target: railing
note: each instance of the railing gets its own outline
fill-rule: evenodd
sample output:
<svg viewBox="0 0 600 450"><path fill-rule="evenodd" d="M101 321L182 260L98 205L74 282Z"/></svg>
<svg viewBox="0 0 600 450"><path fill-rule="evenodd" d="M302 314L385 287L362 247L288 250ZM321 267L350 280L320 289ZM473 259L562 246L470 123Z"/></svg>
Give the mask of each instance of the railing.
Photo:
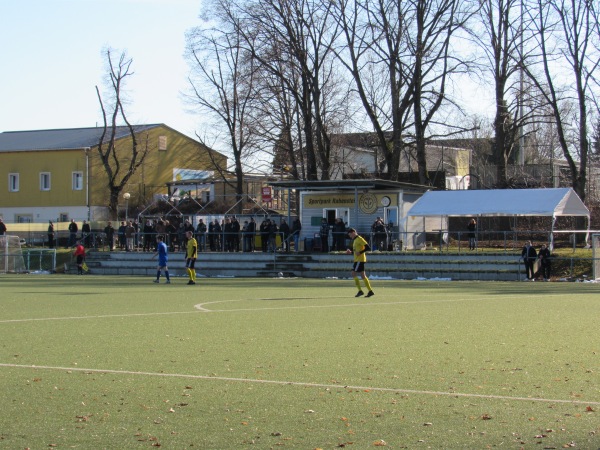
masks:
<svg viewBox="0 0 600 450"><path fill-rule="evenodd" d="M13 252L9 254L0 251L0 273L4 273L11 272L15 273L32 272L53 272L56 267L56 250L50 249L25 249L18 253Z"/></svg>
<svg viewBox="0 0 600 450"><path fill-rule="evenodd" d="M217 233L194 233L198 243L199 251L262 251L266 252L285 251L343 251L351 244L345 233L329 233L326 249L322 245L318 234L300 234L297 247L294 235L283 236L281 232L265 234L244 232L230 233L221 231ZM399 252L409 250L424 250L462 252L469 252L469 231L459 231L438 230L433 232L409 232L386 231L386 233L363 232L358 231L369 243L372 250ZM545 231L511 230L506 231L490 230L478 230L475 235L475 252L482 249L509 252L519 251L529 239L537 249L542 244L554 243L554 248L581 248L586 246L585 237L586 231L580 230L566 231ZM115 249L126 250L126 236L115 231L112 244L105 233L96 231L82 235L80 231L73 237L68 231L54 233L54 237L51 242L45 232L27 232L20 236L23 248L71 248L80 239L86 248L105 250ZM157 233L136 232L133 238L133 251L155 251ZM162 233L171 251L184 251L185 237L178 233Z"/></svg>

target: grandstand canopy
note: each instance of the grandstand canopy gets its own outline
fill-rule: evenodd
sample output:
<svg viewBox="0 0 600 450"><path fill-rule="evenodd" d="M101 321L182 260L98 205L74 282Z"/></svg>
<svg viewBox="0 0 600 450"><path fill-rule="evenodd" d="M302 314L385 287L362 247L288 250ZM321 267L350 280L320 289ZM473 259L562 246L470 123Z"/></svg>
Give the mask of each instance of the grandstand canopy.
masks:
<svg viewBox="0 0 600 450"><path fill-rule="evenodd" d="M408 212L408 216L418 216L429 217L434 216L453 217L510 216L550 216L554 218L561 216L584 216L589 218L590 212L572 188L550 188L546 189L521 189L485 190L427 191Z"/></svg>

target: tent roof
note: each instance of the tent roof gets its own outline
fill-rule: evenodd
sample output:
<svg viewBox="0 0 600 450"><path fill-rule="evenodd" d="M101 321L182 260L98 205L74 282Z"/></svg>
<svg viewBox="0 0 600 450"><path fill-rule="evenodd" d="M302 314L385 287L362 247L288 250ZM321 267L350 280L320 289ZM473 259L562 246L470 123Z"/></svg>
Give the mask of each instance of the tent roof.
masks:
<svg viewBox="0 0 600 450"><path fill-rule="evenodd" d="M546 189L521 189L487 190L428 191L420 198L408 212L408 216L585 216L589 217L589 211L575 192L570 188L550 188Z"/></svg>

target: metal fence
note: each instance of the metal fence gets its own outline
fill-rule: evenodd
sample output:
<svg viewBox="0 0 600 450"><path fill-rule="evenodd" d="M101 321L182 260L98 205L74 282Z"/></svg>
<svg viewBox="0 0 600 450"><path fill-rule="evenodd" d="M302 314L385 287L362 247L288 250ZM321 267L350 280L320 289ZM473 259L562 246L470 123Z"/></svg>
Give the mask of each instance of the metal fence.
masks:
<svg viewBox="0 0 600 450"><path fill-rule="evenodd" d="M194 233L200 251L269 251L295 251L314 252L343 251L351 245L346 234L330 232L325 242L318 233L312 234L301 233L297 242L294 235L283 235L280 231L275 234L248 233L244 232L228 233L222 231L218 233ZM488 250L511 252L519 250L530 240L537 246L552 243L553 248L582 248L590 243L586 240L590 231L582 230L558 231L504 230L478 230L475 235L475 251ZM439 230L432 232L401 232L388 230L384 233L362 233L358 232L368 241L372 250L397 252L409 250L424 250L462 252L469 252L469 231L459 231ZM126 237L115 232L111 243L104 232L93 232L86 235L79 233L73 237L67 232L56 232L53 241L49 241L45 233L39 232L28 232L20 236L22 248L37 249L72 248L77 240L81 240L86 248L104 250L126 250ZM137 232L133 238L133 251L155 251L157 233L149 233ZM184 251L185 237L180 233L164 233L165 240L171 251Z"/></svg>

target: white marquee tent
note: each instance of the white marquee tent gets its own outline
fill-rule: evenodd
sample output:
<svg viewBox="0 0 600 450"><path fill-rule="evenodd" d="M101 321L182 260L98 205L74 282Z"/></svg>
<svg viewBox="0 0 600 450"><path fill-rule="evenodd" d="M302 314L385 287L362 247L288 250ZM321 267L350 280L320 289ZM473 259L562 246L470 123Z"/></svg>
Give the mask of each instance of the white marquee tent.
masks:
<svg viewBox="0 0 600 450"><path fill-rule="evenodd" d="M587 217L588 229L589 225L590 212L572 188L549 188L547 189L521 189L485 190L427 191L408 212L409 217L437 218L444 219L451 217L517 216L552 216L552 232L556 218L560 216L580 216Z"/></svg>

